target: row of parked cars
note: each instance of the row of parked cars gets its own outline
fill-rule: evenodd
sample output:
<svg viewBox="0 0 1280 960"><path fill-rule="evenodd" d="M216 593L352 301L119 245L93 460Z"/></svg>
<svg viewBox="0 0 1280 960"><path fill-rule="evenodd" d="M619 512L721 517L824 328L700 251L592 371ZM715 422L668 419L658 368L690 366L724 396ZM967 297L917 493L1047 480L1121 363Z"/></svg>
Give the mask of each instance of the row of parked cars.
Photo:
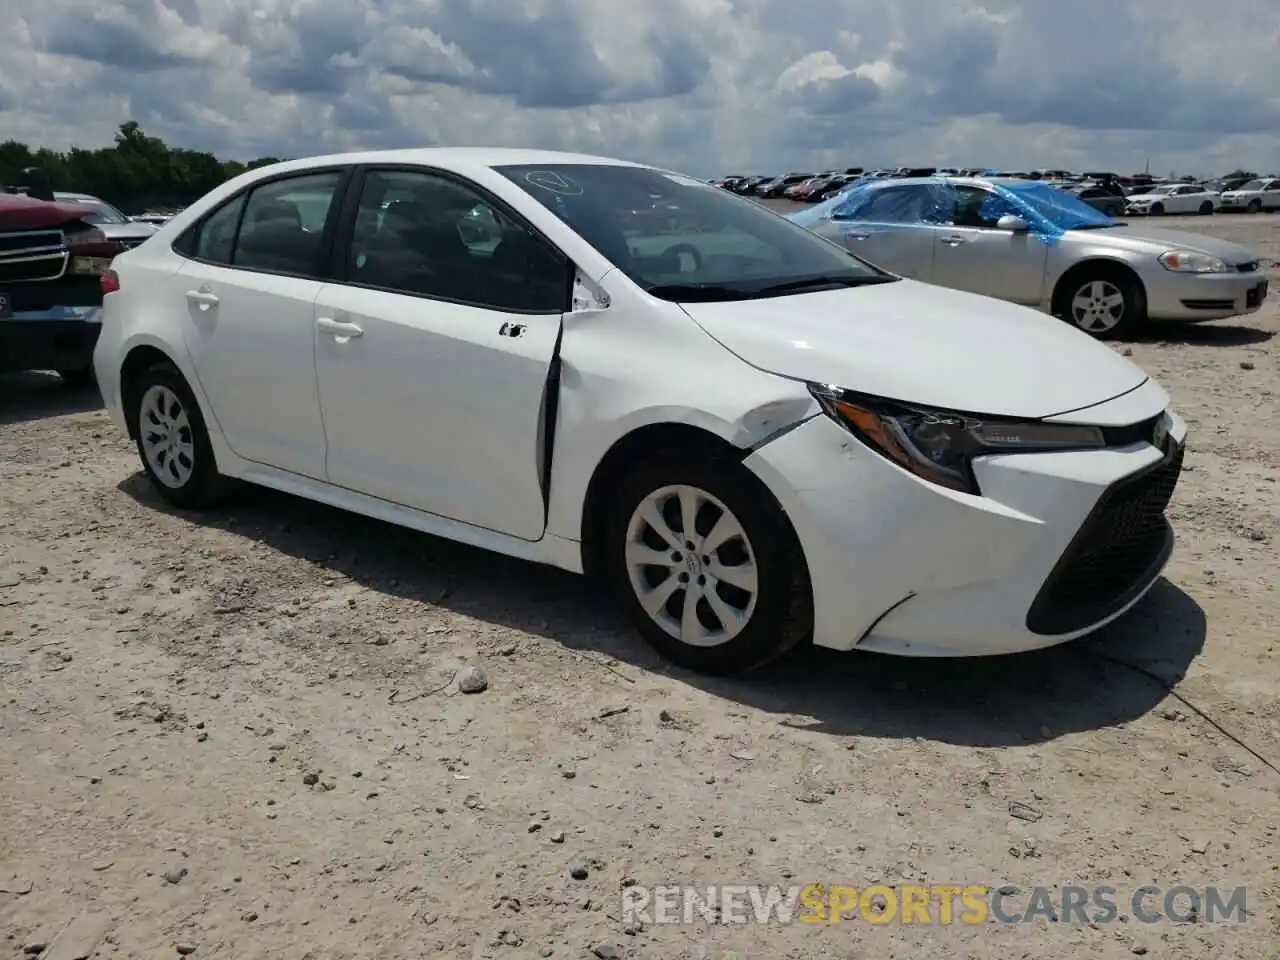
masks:
<svg viewBox="0 0 1280 960"><path fill-rule="evenodd" d="M308 158L255 169L225 183L131 249L112 248L82 205L0 197L0 327L38 327L33 302L74 296L101 309L82 322L102 400L160 497L183 509L214 509L232 481L250 482L494 551L594 576L611 587L645 639L669 658L699 671L730 672L763 665L797 644L918 656L977 656L1043 647L1082 636L1129 610L1156 581L1174 545L1165 510L1181 472L1186 426L1157 382L1097 338L1130 334L1147 318L1189 319L1255 311L1268 291L1258 257L1227 241L1124 225L1047 184L1009 178L874 177L787 218L695 179L621 160L526 150L439 148Z"/></svg>
<svg viewBox="0 0 1280 960"><path fill-rule="evenodd" d="M1280 177L1247 178L1241 177L1202 181L1190 177L1174 180L1161 180L1144 173L1126 176L1105 172L1074 173L1063 170L1044 170L1027 172L974 169L901 167L865 171L860 168L814 173L794 172L779 176L731 176L710 181L716 185L739 195L813 203L822 202L857 184L875 180L927 177L992 177L1038 181L1068 193L1110 216L1132 216L1178 214L1211 214L1219 211L1253 213L1280 211Z"/></svg>

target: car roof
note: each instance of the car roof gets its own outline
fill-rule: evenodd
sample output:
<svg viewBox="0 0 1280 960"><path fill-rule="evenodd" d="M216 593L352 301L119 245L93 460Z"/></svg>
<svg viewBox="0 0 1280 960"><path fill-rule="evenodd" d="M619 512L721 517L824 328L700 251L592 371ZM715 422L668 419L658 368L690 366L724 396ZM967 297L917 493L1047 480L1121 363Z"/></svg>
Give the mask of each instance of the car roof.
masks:
<svg viewBox="0 0 1280 960"><path fill-rule="evenodd" d="M254 169L251 173L300 171L316 167L361 164L432 166L463 172L509 165L528 165L533 164L562 165L579 164L642 167L646 165L594 155L555 151L512 148L482 147L428 147L404 149L350 152L295 159Z"/></svg>
<svg viewBox="0 0 1280 960"><path fill-rule="evenodd" d="M80 203L103 203L101 199L92 195L82 193L58 191L54 193L55 200L62 201Z"/></svg>
<svg viewBox="0 0 1280 960"><path fill-rule="evenodd" d="M918 186L947 184L952 185L993 186L1024 185L1043 181L1030 181L1019 178L944 176L935 176L931 177L903 178L888 178L867 181L868 186L880 189L903 185Z"/></svg>

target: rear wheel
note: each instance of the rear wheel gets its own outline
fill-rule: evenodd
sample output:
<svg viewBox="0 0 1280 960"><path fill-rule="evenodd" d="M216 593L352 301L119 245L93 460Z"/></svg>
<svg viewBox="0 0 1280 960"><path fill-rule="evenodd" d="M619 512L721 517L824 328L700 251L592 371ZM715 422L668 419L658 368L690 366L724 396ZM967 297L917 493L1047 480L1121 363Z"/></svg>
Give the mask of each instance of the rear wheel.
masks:
<svg viewBox="0 0 1280 960"><path fill-rule="evenodd" d="M179 370L170 363L159 363L142 372L129 393L138 400L131 413L136 435L136 444L144 469L157 493L169 503L184 509L201 508L214 502L226 491L227 481L218 472L207 429L195 398Z"/></svg>
<svg viewBox="0 0 1280 960"><path fill-rule="evenodd" d="M605 560L610 580L644 639L667 658L690 669L713 674L735 673L758 667L783 654L807 636L811 628L811 604L807 574L800 548L783 513L756 478L735 462L660 458L631 469L615 494L604 529Z"/></svg>
<svg viewBox="0 0 1280 960"><path fill-rule="evenodd" d="M1212 201L1206 200L1201 205L1199 209L1200 214L1205 215L1211 215L1214 211L1214 206Z"/></svg>
<svg viewBox="0 0 1280 960"><path fill-rule="evenodd" d="M1083 331L1098 339L1117 339L1129 337L1138 330L1142 323L1143 297L1140 289L1134 280L1117 271L1100 269L1083 271L1064 285L1059 314Z"/></svg>

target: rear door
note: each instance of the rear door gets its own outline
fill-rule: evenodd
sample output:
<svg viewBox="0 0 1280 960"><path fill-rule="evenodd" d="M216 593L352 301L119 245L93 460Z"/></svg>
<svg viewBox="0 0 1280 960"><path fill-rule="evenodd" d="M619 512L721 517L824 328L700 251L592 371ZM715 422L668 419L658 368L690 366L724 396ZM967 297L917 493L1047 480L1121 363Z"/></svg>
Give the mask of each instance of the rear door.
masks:
<svg viewBox="0 0 1280 960"><path fill-rule="evenodd" d="M336 168L289 175L263 182L214 209L197 227L191 239L187 261L175 276L166 279L175 307L186 316L185 340L211 411L233 451L244 459L317 479L324 478L325 439L316 390L314 347L314 302L322 286L339 202L349 171Z"/></svg>
<svg viewBox="0 0 1280 960"><path fill-rule="evenodd" d="M1262 208L1268 210L1280 210L1280 179L1275 179L1267 182L1263 189L1262 198Z"/></svg>
<svg viewBox="0 0 1280 960"><path fill-rule="evenodd" d="M919 185L904 185L874 190L850 199L847 205L833 211L829 234L855 254L898 275L926 282L932 281L934 257L934 238L937 222L930 212L934 205L932 188Z"/></svg>
<svg viewBox="0 0 1280 960"><path fill-rule="evenodd" d="M336 279L321 290L312 314L321 407L328 439L327 477L332 483L402 505L527 540L539 540L545 528L544 450L562 316L569 304L572 268L564 256L504 205L464 178L423 168L367 168L347 212L335 264Z"/></svg>

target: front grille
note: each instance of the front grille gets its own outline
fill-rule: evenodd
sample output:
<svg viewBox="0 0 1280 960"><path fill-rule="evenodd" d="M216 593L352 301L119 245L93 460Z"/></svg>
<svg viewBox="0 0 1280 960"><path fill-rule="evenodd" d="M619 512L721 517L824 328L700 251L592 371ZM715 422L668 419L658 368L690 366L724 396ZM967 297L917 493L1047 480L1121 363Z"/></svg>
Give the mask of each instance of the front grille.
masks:
<svg viewBox="0 0 1280 960"><path fill-rule="evenodd" d="M0 283L21 283L59 278L66 269L68 251L64 234L60 230L34 230L0 233Z"/></svg>
<svg viewBox="0 0 1280 960"><path fill-rule="evenodd" d="M1038 635L1058 635L1085 629L1120 610L1137 596L1160 571L1172 550L1173 533L1164 513L1175 489L1182 467L1185 447L1177 445L1155 466L1115 483L1103 495L1043 585L1028 613L1027 628Z"/></svg>
<svg viewBox="0 0 1280 960"><path fill-rule="evenodd" d="M65 239L61 230L31 230L4 233L0 233L0 259L19 256L25 256L41 253L56 252L65 248Z"/></svg>
<svg viewBox="0 0 1280 960"><path fill-rule="evenodd" d="M1128 446L1139 443L1153 444L1157 425L1163 417L1162 413L1135 424L1117 427L1101 427L1105 444L1108 448Z"/></svg>
<svg viewBox="0 0 1280 960"><path fill-rule="evenodd" d="M1260 263L1256 260L1245 263L1239 264L1235 267L1239 272L1246 273L1254 272L1259 269Z"/></svg>

